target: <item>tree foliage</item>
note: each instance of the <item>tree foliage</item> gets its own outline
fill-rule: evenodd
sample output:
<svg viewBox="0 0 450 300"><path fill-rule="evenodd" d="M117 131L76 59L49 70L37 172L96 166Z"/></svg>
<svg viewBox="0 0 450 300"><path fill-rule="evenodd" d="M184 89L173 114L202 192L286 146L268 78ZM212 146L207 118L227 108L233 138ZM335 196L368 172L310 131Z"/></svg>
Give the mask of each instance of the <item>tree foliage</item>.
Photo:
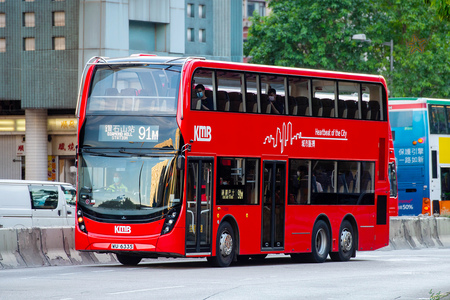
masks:
<svg viewBox="0 0 450 300"><path fill-rule="evenodd" d="M450 38L449 23L437 18L436 7L424 5L423 0L402 1L398 0L272 0L269 5L273 12L265 18L254 14L247 41L244 46L244 53L253 63L367 73L384 75L388 80L391 96L409 96L450 97ZM393 39L394 71L390 72L390 47L383 44ZM352 35L364 33L370 42L353 40Z"/></svg>
<svg viewBox="0 0 450 300"><path fill-rule="evenodd" d="M450 0L424 0L425 3L432 6L436 8L437 12L437 14L441 20L443 20L450 21Z"/></svg>

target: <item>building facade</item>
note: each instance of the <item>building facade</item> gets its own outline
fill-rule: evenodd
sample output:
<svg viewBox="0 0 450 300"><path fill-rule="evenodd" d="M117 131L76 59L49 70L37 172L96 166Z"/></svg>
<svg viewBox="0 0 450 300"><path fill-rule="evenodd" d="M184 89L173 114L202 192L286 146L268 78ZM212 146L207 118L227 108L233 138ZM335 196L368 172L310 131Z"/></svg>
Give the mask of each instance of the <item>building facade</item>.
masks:
<svg viewBox="0 0 450 300"><path fill-rule="evenodd" d="M79 82L85 63L93 56L119 57L137 53L148 53L173 56L201 56L209 59L242 61L242 0L0 0L0 166L0 179L27 179L75 182L75 165L77 120L75 114Z"/></svg>

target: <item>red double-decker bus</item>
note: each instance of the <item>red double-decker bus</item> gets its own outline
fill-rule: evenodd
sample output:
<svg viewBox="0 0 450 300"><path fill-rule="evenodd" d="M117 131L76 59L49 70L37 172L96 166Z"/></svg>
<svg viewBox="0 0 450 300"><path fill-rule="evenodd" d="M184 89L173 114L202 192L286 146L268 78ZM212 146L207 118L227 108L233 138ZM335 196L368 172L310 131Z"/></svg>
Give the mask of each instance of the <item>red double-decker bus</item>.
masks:
<svg viewBox="0 0 450 300"><path fill-rule="evenodd" d="M315 262L324 262L329 255L333 261L346 261L356 255L356 250L374 250L389 244L389 127L387 109L387 90L385 80L379 76L213 61L196 58L181 58L135 55L130 57L113 59L95 58L88 63L82 79L78 108L78 165L76 250L115 253L122 264L137 265L143 258L166 257L205 257L216 266L227 266L237 259L262 259L268 254L289 254L294 261L308 259Z"/></svg>

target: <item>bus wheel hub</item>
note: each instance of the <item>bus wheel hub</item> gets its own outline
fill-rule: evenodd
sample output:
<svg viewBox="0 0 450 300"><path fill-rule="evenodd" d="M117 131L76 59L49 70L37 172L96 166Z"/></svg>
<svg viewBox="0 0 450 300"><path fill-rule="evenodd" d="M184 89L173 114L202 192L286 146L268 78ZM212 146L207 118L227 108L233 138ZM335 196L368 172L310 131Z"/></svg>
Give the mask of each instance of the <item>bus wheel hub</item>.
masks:
<svg viewBox="0 0 450 300"><path fill-rule="evenodd" d="M233 245L233 241L231 236L228 232L224 232L221 234L220 241L220 252L222 256L227 256L231 254Z"/></svg>

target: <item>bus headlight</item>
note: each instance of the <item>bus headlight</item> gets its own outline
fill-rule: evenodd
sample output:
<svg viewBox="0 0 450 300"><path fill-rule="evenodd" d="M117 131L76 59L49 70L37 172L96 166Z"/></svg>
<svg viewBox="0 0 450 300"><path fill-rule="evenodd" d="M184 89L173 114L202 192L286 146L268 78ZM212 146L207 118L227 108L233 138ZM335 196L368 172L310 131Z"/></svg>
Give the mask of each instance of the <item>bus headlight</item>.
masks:
<svg viewBox="0 0 450 300"><path fill-rule="evenodd" d="M77 212L77 221L79 229L84 232L87 233L87 232L84 220L83 214L81 209L78 209Z"/></svg>
<svg viewBox="0 0 450 300"><path fill-rule="evenodd" d="M177 209L173 208L166 214L165 221L162 229L161 234L162 235L169 233L173 228L179 215Z"/></svg>

